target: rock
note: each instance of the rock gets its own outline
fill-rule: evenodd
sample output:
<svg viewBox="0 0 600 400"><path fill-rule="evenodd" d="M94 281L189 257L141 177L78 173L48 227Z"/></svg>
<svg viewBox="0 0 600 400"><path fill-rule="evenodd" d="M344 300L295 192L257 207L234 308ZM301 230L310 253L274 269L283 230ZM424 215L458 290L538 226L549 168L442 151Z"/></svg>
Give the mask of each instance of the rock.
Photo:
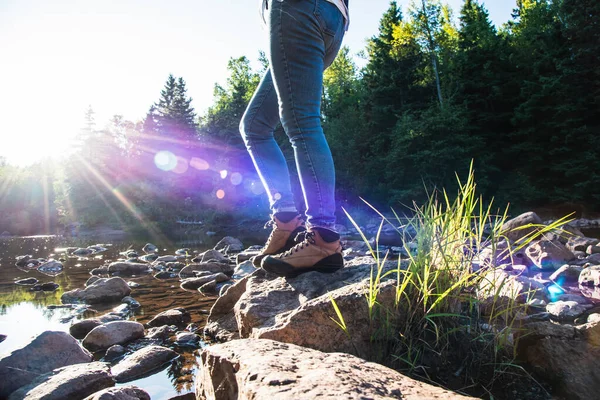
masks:
<svg viewBox="0 0 600 400"><path fill-rule="evenodd" d="M147 243L142 249L146 254L150 253L154 253L158 251L158 247L150 243Z"/></svg>
<svg viewBox="0 0 600 400"><path fill-rule="evenodd" d="M82 302L87 304L91 304L120 301L124 297L129 295L131 290L125 281L119 277L114 277L110 278L103 278L99 279L83 289L77 289L63 293L60 300L64 303L73 303Z"/></svg>
<svg viewBox="0 0 600 400"><path fill-rule="evenodd" d="M122 321L124 318L122 316L111 314L106 314L101 316L97 319L103 324L105 324L109 322L120 321Z"/></svg>
<svg viewBox="0 0 600 400"><path fill-rule="evenodd" d="M81 257L85 257L91 255L95 252L93 249L89 248L78 248L72 252L70 253L73 255Z"/></svg>
<svg viewBox="0 0 600 400"><path fill-rule="evenodd" d="M44 263L37 268L38 271L46 275L53 276L55 276L63 272L63 264L57 261L51 260Z"/></svg>
<svg viewBox="0 0 600 400"><path fill-rule="evenodd" d="M174 351L165 347L152 345L143 348L130 355L111 368L112 372L117 382L121 383L130 381L135 379L159 368L169 362L180 356Z"/></svg>
<svg viewBox="0 0 600 400"><path fill-rule="evenodd" d="M237 265L234 271L232 278L235 279L240 279L250 274L256 270L252 262L248 260L248 261L241 262L243 263Z"/></svg>
<svg viewBox="0 0 600 400"><path fill-rule="evenodd" d="M584 268L579 276L579 280L578 281L580 285L589 286L593 286L597 287L600 286L600 266L589 266L591 267Z"/></svg>
<svg viewBox="0 0 600 400"><path fill-rule="evenodd" d="M589 300L586 297L574 294L562 294L558 296L557 296L556 300L568 301L572 301L576 302L580 304L589 304Z"/></svg>
<svg viewBox="0 0 600 400"><path fill-rule="evenodd" d="M586 257L585 261L588 263L589 263L592 265L600 265L600 253L594 253L596 254L592 254Z"/></svg>
<svg viewBox="0 0 600 400"><path fill-rule="evenodd" d="M211 346L202 351L202 365L196 377L196 395L198 399L220 399L224 400L245 399L339 399L343 398L362 399L465 399L469 398L410 378L384 366L366 361L348 354L333 353L329 354L289 344L268 340L245 339Z"/></svg>
<svg viewBox="0 0 600 400"><path fill-rule="evenodd" d="M131 281L127 282L127 285L131 288L137 288L141 286L139 283Z"/></svg>
<svg viewBox="0 0 600 400"><path fill-rule="evenodd" d="M177 278L179 275L177 273L166 271L161 271L154 275L154 278L159 279L168 279Z"/></svg>
<svg viewBox="0 0 600 400"><path fill-rule="evenodd" d="M252 246L244 250L236 255L236 264L240 264L246 261L259 254L263 247L264 246L257 245L256 246Z"/></svg>
<svg viewBox="0 0 600 400"><path fill-rule="evenodd" d="M104 266L96 268L95 268L90 271L90 274L93 275L103 275L108 274L108 266Z"/></svg>
<svg viewBox="0 0 600 400"><path fill-rule="evenodd" d="M28 385L21 388L11 394L8 399L13 400L25 399L30 400L38 399L51 400L80 399L108 387L114 386L115 382L110 373L109 364L97 362L86 364L79 364L63 367L55 370L51 373L40 376Z"/></svg>
<svg viewBox="0 0 600 400"><path fill-rule="evenodd" d="M72 336L77 339L82 339L92 330L98 326L102 325L101 321L97 319L88 319L82 320L77 322L70 326L69 332Z"/></svg>
<svg viewBox="0 0 600 400"><path fill-rule="evenodd" d="M97 276L92 276L85 282L84 286L89 286L95 282L99 279L101 279Z"/></svg>
<svg viewBox="0 0 600 400"><path fill-rule="evenodd" d="M176 308L159 313L159 314L146 324L150 327L156 327L164 325L174 325L178 326L187 324L191 321L191 317L189 313L183 308Z"/></svg>
<svg viewBox="0 0 600 400"><path fill-rule="evenodd" d="M178 262L169 262L165 264L169 271L176 271L180 270L186 266L184 263Z"/></svg>
<svg viewBox="0 0 600 400"><path fill-rule="evenodd" d="M125 296L121 301L122 303L126 304L133 309L138 308L141 306L139 302L133 298L129 296Z"/></svg>
<svg viewBox="0 0 600 400"><path fill-rule="evenodd" d="M59 288L59 285L53 282L45 282L47 283L38 284L34 285L31 289L33 291L46 291L50 292L55 291Z"/></svg>
<svg viewBox="0 0 600 400"><path fill-rule="evenodd" d="M586 248L586 254L590 255L595 254L599 254L600 252L600 246L598 245L591 246L591 245Z"/></svg>
<svg viewBox="0 0 600 400"><path fill-rule="evenodd" d="M524 276L516 276L500 269L491 269L484 274L478 288L477 295L481 303L481 311L485 316L494 309L497 310L512 306L512 302L526 303L535 298L546 301L546 290L544 285L540 282Z"/></svg>
<svg viewBox="0 0 600 400"><path fill-rule="evenodd" d="M196 347L200 341L200 336L194 333L188 332L178 332L176 335L176 344L179 346L189 346Z"/></svg>
<svg viewBox="0 0 600 400"><path fill-rule="evenodd" d="M510 242L514 242L526 236L531 233L540 229L541 228L533 226L525 227L529 225L538 225L543 223L541 219L535 212L527 212L505 222L502 227L501 230Z"/></svg>
<svg viewBox="0 0 600 400"><path fill-rule="evenodd" d="M151 254L147 254L140 257L138 259L142 261L147 263L151 263L153 262L159 257L158 254L152 253Z"/></svg>
<svg viewBox="0 0 600 400"><path fill-rule="evenodd" d="M576 318L582 314L588 309L592 307L591 305L583 305L578 303L574 301L559 301L549 303L546 307L546 311L550 313L552 319L559 321L572 321Z"/></svg>
<svg viewBox="0 0 600 400"><path fill-rule="evenodd" d="M563 265L553 273L550 275L549 279L557 283L562 286L563 284L572 283L578 283L579 276L583 269L582 267L573 265Z"/></svg>
<svg viewBox="0 0 600 400"><path fill-rule="evenodd" d="M32 277L33 278L28 278L22 279L15 281L15 284L20 285L33 285L37 283L38 281L37 279Z"/></svg>
<svg viewBox="0 0 600 400"><path fill-rule="evenodd" d="M596 322L600 322L600 313L593 313L589 315L587 321L589 323Z"/></svg>
<svg viewBox="0 0 600 400"><path fill-rule="evenodd" d="M148 265L144 263L124 262L114 262L108 265L108 274L129 275L138 275L148 273L150 272Z"/></svg>
<svg viewBox="0 0 600 400"><path fill-rule="evenodd" d="M156 339L164 341L170 338L177 331L177 327L174 325L162 325L164 326L154 327L149 329L146 337L150 339Z"/></svg>
<svg viewBox="0 0 600 400"><path fill-rule="evenodd" d="M217 283L224 282L229 280L228 276L222 273L213 274L200 277L184 279L181 284L181 288L189 290L195 290L207 283L213 281Z"/></svg>
<svg viewBox="0 0 600 400"><path fill-rule="evenodd" d="M164 255L166 256L161 256L157 258L154 262L154 263L167 262L174 262L178 260L178 259L176 256L172 255Z"/></svg>
<svg viewBox="0 0 600 400"><path fill-rule="evenodd" d="M0 359L0 398L5 398L16 389L33 381L37 376L48 373L57 368L79 363L87 363L92 361L92 355L80 346L76 339L65 332L46 331L36 337L25 346Z"/></svg>
<svg viewBox="0 0 600 400"><path fill-rule="evenodd" d="M600 346L596 345L588 338L595 333L594 324L586 324L583 330L577 329L569 325L560 325L548 322L537 322L525 325L517 333L517 351L519 358L530 365L535 373L545 378L554 385L553 398L561 398L577 400L591 399L596 397L600 389L600 381L598 374L600 367Z"/></svg>
<svg viewBox="0 0 600 400"><path fill-rule="evenodd" d="M137 322L129 321L112 321L92 329L83 340L82 345L91 351L97 351L106 349L116 344L124 344L137 339L144 337L144 329L143 325Z"/></svg>
<svg viewBox="0 0 600 400"><path fill-rule="evenodd" d="M581 251L585 252L589 246L594 246L600 243L600 239L591 238L580 236L570 236L566 245L567 248L573 252L577 251Z"/></svg>
<svg viewBox="0 0 600 400"><path fill-rule="evenodd" d="M370 328L368 307L364 297L374 261L371 257L362 257L346 263L346 267L332 274L323 274L316 272L305 273L294 279L274 278L261 269L235 283L213 305L204 331L218 340L227 340L239 337L246 338L265 338L295 344L328 352L336 351L352 353L370 350L370 338L373 333ZM384 309L393 306L395 293L395 282L389 273L381 286L379 302ZM344 318L352 337L351 341L330 317L336 315L330 299L335 301L344 314ZM397 268L397 262L392 261L385 264L383 273Z"/></svg>
<svg viewBox="0 0 600 400"><path fill-rule="evenodd" d="M150 400L150 395L143 390L135 386L120 386L122 387L117 387L105 389L101 391L95 393L85 398L84 400Z"/></svg>
<svg viewBox="0 0 600 400"><path fill-rule="evenodd" d="M203 294L213 293L216 292L217 283L214 279L213 281L207 282L198 288L198 291Z"/></svg>
<svg viewBox="0 0 600 400"><path fill-rule="evenodd" d="M190 248L179 248L181 249L177 249L175 252L176 255L191 256L192 251L191 250Z"/></svg>
<svg viewBox="0 0 600 400"><path fill-rule="evenodd" d="M214 250L218 251L218 252L226 254L240 252L244 249L242 242L238 239L230 236L227 236L222 239L215 245Z"/></svg>
<svg viewBox="0 0 600 400"><path fill-rule="evenodd" d="M213 249L214 250L208 250L203 253L199 254L198 257L195 258L191 261L196 262L200 262L204 263L209 261L213 261L225 263L228 263L229 260L222 253L218 251Z"/></svg>
<svg viewBox="0 0 600 400"><path fill-rule="evenodd" d="M555 270L572 260L576 258L574 254L559 241L554 241L540 240L538 241L533 241L526 249L526 254L533 262L538 267L547 270Z"/></svg>
<svg viewBox="0 0 600 400"><path fill-rule="evenodd" d="M104 359L106 361L111 362L123 356L126 352L126 348L120 345L113 345L107 349Z"/></svg>
<svg viewBox="0 0 600 400"><path fill-rule="evenodd" d="M14 259L16 260L15 265L18 267L25 267L28 263L33 257L32 255L21 255L23 256L18 256Z"/></svg>
<svg viewBox="0 0 600 400"><path fill-rule="evenodd" d="M229 287L234 286L231 284L225 284L220 287L218 295L220 296L223 296L225 294Z"/></svg>
<svg viewBox="0 0 600 400"><path fill-rule="evenodd" d="M203 262L199 263L191 264L183 268L179 273L180 278L182 279L195 276L195 271L203 271L213 273L217 273L221 272L229 275L233 274L233 267L227 263L215 262Z"/></svg>
<svg viewBox="0 0 600 400"><path fill-rule="evenodd" d="M5 339L6 341L7 335L1 334L0 334L0 343L2 343Z"/></svg>

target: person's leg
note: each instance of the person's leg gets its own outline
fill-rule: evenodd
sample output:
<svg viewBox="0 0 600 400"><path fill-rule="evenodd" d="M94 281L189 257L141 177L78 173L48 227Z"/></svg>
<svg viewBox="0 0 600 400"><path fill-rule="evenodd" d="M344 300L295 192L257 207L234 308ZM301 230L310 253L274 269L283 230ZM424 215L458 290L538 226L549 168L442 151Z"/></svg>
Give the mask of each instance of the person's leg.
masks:
<svg viewBox="0 0 600 400"><path fill-rule="evenodd" d="M278 102L277 97L273 84L270 70L268 70L259 85L242 118L240 125L240 131L256 169L268 194L272 214L272 218L265 227L272 229L269 237L261 252L251 260L256 267L260 267L261 260L267 255L277 254L287 250L295 245L295 238L298 233L305 230L304 223L298 214L294 203L290 185L289 171L283 153L274 138L274 130L279 122Z"/></svg>
<svg viewBox="0 0 600 400"><path fill-rule="evenodd" d="M340 47L344 32L344 19L336 7L325 0L270 0L268 19L270 39L269 59L275 87L279 101L279 113L282 124L293 146L296 163L306 204L306 214L308 224L315 227L332 228L335 223L335 174L332 156L321 126L320 113L323 84L323 71L332 62Z"/></svg>
<svg viewBox="0 0 600 400"><path fill-rule="evenodd" d="M332 156L321 126L320 113L324 69L331 64L340 47L344 31L344 21L341 14L334 5L324 0L269 0L270 60L274 83L279 101L279 112L282 124L292 144L307 208L306 213L310 231L305 234L304 240L289 251L275 257L266 257L261 264L267 271L283 276L291 277L309 270L332 272L343 266L339 236L332 230L335 222L335 175Z"/></svg>
<svg viewBox="0 0 600 400"><path fill-rule="evenodd" d="M268 196L271 209L274 214L280 212L290 212L297 213L291 189L289 170L283 154L274 137L274 131L280 120L277 94L274 87L270 68L264 75L243 116L240 123L240 132Z"/></svg>

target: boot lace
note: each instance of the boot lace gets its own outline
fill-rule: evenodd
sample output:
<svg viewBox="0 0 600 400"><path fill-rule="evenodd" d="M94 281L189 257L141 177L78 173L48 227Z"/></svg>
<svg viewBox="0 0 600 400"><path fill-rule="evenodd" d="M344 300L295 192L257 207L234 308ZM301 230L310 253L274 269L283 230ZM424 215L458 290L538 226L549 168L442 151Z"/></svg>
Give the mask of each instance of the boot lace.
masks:
<svg viewBox="0 0 600 400"><path fill-rule="evenodd" d="M268 248L269 245L273 237L274 231L275 233L276 224L274 220L268 220L264 226L264 229L272 229L272 230L268 238L264 247L264 249Z"/></svg>
<svg viewBox="0 0 600 400"><path fill-rule="evenodd" d="M315 244L315 238L314 240L315 233L310 231L304 231L298 233L295 238L296 245L287 251L281 254L279 257L282 258L289 256L307 247L311 244Z"/></svg>

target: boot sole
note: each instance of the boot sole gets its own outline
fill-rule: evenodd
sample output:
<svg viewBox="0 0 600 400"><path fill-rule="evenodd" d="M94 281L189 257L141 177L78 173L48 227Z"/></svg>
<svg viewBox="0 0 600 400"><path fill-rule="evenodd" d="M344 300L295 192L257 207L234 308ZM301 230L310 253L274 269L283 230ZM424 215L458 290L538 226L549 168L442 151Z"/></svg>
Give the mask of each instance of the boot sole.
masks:
<svg viewBox="0 0 600 400"><path fill-rule="evenodd" d="M294 278L304 273L315 271L315 272L326 273L333 273L343 268L343 255L336 253L321 260L312 266L310 267L295 267L283 261L267 256L263 260L261 264L263 269L278 276L288 278Z"/></svg>
<svg viewBox="0 0 600 400"><path fill-rule="evenodd" d="M255 268L261 268L261 263L263 259L269 255L274 255L282 253L292 248L296 243L295 238L297 234L306 230L306 226L300 226L294 230L290 235L290 236L283 247L272 254L266 254L254 256L251 260Z"/></svg>

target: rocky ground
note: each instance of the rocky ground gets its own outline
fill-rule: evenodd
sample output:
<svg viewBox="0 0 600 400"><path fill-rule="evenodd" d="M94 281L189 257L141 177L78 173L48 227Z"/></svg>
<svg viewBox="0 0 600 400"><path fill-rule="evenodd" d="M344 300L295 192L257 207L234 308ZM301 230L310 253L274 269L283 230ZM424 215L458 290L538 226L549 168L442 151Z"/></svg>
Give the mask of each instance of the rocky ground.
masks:
<svg viewBox="0 0 600 400"><path fill-rule="evenodd" d="M152 274L158 279L178 277L182 288L199 293L219 294L203 333L209 338L226 343L204 347L196 380L196 399L305 398L467 398L429 384L417 381L380 365L364 361L374 358L372 340L375 327L370 324L365 295L374 262L363 243L349 240L344 243L345 268L333 274L308 273L293 279L278 278L253 268L249 259L259 248L245 248L239 240L227 236L213 249L193 257L189 249L181 249L172 255L157 255L155 246L148 244L142 252L128 251L120 260L92 270L86 286L62 294L62 307L71 307L74 313L90 305L121 303L108 313L73 323L70 333L47 331L0 360L0 398L19 399L146 399L150 396L140 388L114 385L146 376L170 363L180 355L172 349L177 346L201 347L203 338L198 326L189 325L190 315L185 309L177 308L163 312L144 325L127 319L139 304L131 295L131 288L126 279L129 275ZM508 222L507 228L511 233L498 247L481 249L472 267L486 277L477 291L483 310L491 298L504 298L526 304L526 312L515 317L522 323L518 351L520 359L533 372L553 383L555 395L573 399L594 398L600 387L600 308L596 305L600 295L600 248L598 239L585 237L578 229L593 226L597 221L576 221L563 228L570 233L549 232L519 252L510 252L529 230L518 228L530 223L543 224L535 214L527 213ZM18 268L43 268L50 274L61 273L60 260L36 260L24 255L16 261ZM409 243L404 249L393 231L384 231L379 242L397 256L411 248ZM383 279L378 300L381 304L394 304L395 281ZM342 311L348 334L336 324L332 298ZM93 247L68 250L72 254L94 254L102 249ZM398 267L398 261L390 261L384 267L384 272ZM33 286L37 282L15 282Z"/></svg>

